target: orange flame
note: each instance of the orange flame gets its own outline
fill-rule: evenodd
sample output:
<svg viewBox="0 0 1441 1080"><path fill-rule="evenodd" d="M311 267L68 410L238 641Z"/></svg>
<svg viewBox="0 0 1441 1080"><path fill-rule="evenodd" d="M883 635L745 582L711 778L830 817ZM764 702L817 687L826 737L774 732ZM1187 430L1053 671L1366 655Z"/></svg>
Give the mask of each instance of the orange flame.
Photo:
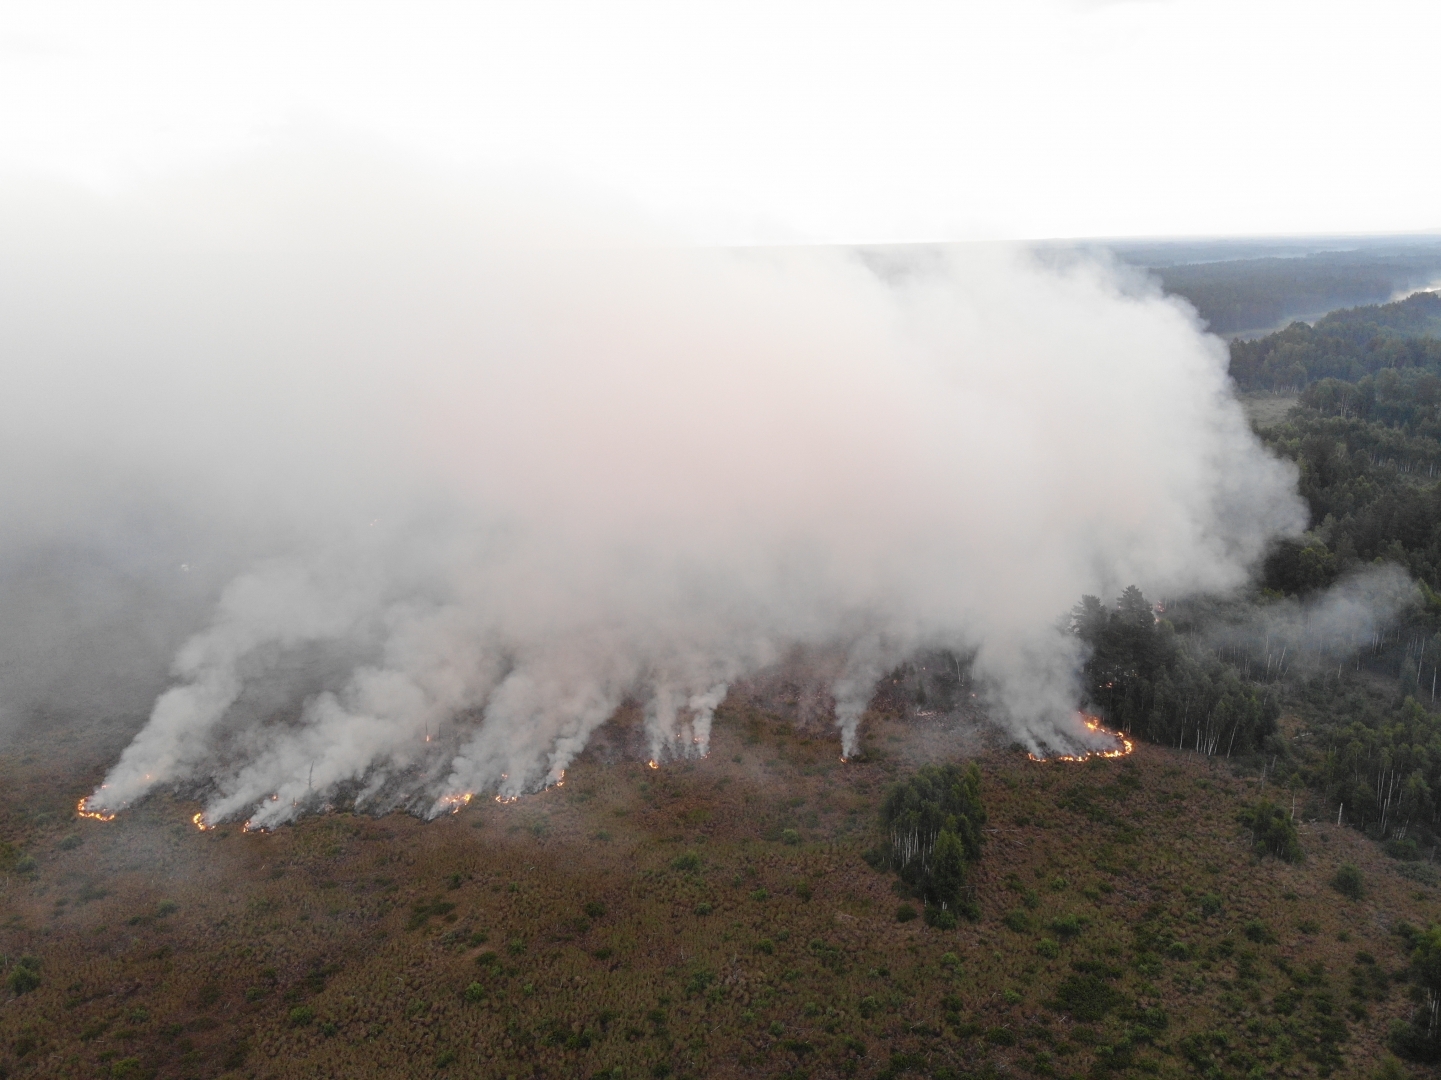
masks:
<svg viewBox="0 0 1441 1080"><path fill-rule="evenodd" d="M1099 717L1089 714L1081 713L1082 720L1088 730L1112 737L1121 745L1115 750L1091 750L1078 755L1051 755L1043 757L1028 752L1028 757L1034 761L1048 761L1081 762L1094 758L1118 758L1130 754L1134 749L1134 743L1122 734L1107 728L1102 725Z"/></svg>
<svg viewBox="0 0 1441 1080"><path fill-rule="evenodd" d="M648 766L652 769L659 769L659 765L658 760L652 759L647 762Z"/></svg>
<svg viewBox="0 0 1441 1080"><path fill-rule="evenodd" d="M76 812L79 817L106 822L114 820L116 813L108 811L92 811L85 808L89 797L82 797L77 804Z"/></svg>
<svg viewBox="0 0 1441 1080"><path fill-rule="evenodd" d="M203 812L194 815L192 820L199 830L206 831L214 827L205 823Z"/></svg>
<svg viewBox="0 0 1441 1080"><path fill-rule="evenodd" d="M450 806L450 812L453 814L458 812L471 802L474 796L473 791L464 793L453 795L443 797L440 801Z"/></svg>

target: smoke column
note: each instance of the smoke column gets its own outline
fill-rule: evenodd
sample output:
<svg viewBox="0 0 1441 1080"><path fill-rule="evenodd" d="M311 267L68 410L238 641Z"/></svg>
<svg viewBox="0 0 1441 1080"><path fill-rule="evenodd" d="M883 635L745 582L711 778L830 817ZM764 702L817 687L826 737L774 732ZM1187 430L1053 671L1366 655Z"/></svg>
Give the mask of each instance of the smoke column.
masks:
<svg viewBox="0 0 1441 1080"><path fill-rule="evenodd" d="M1057 620L1084 593L1111 595L1129 582L1167 596L1236 587L1272 539L1303 526L1291 468L1268 457L1250 433L1225 377L1226 352L1186 308L1092 263L1043 268L1022 251L983 245L881 260L842 250L696 251L612 215L417 176L396 167L323 155L274 156L227 173L102 201L48 191L11 192L0 276L0 356L6 372L3 584L15 618L7 638L6 723L17 724L66 686L83 709L106 695L89 670L100 656L153 698L146 722L88 804L115 813L158 788L199 791L208 822L242 818L266 828L344 795L363 807L440 811L478 793L510 797L552 782L624 701L641 703L654 758L703 754L727 687L803 646L846 657L832 688L840 748L848 753L877 678L919 649L973 649L992 713L1030 747L1076 748L1089 737L1073 717L1078 656ZM95 602L73 573L39 593L25 585L46 558L83 564L113 582L84 649L52 626L58 604L91 614ZM106 653L114 633L179 648L147 670L145 649Z"/></svg>

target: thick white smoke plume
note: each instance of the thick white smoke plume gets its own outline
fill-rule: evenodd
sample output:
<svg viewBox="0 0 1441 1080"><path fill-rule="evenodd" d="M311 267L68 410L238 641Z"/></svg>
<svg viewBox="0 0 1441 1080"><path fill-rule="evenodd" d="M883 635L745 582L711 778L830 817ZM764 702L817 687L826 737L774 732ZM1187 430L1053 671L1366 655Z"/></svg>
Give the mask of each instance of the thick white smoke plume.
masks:
<svg viewBox="0 0 1441 1080"><path fill-rule="evenodd" d="M1098 265L1044 270L1021 251L979 246L914 259L831 250L689 250L616 225L577 227L521 201L425 184L392 171L330 168L314 160L270 162L223 178L101 205L59 201L11 217L3 259L4 509L13 552L83 547L91 560L134 563L141 545L170 555L141 572L153 605L196 603L181 579L204 580L208 611L170 665L171 684L88 806L116 812L160 786L203 789L206 817L272 825L343 795L365 806L447 806L478 792L508 797L552 782L624 701L641 705L655 758L705 753L714 711L732 684L802 647L849 657L831 690L845 753L879 676L919 649L972 649L994 711L1028 746L1072 747L1087 737L1074 718L1076 654L1057 620L1083 593L1110 595L1132 581L1162 596L1236 586L1270 539L1303 523L1289 467L1264 455L1226 383L1226 350L1177 303L1122 287Z"/></svg>

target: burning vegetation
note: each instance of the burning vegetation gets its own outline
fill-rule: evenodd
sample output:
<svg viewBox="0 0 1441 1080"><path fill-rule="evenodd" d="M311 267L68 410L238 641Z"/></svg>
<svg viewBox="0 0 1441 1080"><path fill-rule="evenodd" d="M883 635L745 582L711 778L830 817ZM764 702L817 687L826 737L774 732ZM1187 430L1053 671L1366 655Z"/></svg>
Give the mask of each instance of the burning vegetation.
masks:
<svg viewBox="0 0 1441 1080"><path fill-rule="evenodd" d="M1080 716L1084 725L1089 732L1113 738L1117 744L1115 748L1109 750L1101 749L1087 750L1077 754L1053 754L1039 755L1029 752L1028 757L1033 761L1083 762L1095 758L1117 758L1124 757L1132 753L1135 747L1133 741L1119 732L1110 730L1103 725L1100 717L1081 712Z"/></svg>

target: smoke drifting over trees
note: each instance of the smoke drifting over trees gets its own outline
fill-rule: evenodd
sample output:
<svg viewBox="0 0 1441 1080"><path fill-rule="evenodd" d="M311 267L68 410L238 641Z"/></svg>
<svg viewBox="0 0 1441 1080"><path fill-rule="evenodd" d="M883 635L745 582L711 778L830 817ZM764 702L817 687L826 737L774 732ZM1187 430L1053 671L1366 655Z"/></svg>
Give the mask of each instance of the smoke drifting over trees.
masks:
<svg viewBox="0 0 1441 1080"><path fill-rule="evenodd" d="M655 758L701 753L726 687L801 647L845 657L830 687L846 752L878 676L920 649L970 649L993 711L1029 747L1075 748L1089 737L1074 719L1080 646L1061 618L1080 594L1113 595L1130 582L1166 597L1239 585L1273 539L1305 525L1291 467L1263 453L1229 391L1224 345L1200 333L1189 310L1086 265L1046 271L1019 251L980 247L883 275L847 251L703 251L677 248L638 228L377 168L312 159L269 161L217 178L98 205L47 193L12 199L0 272L5 397L3 509L7 611L5 724L23 723L47 702L88 709L112 695L161 693L90 807L116 812L158 786L201 788L208 817L272 825L339 797L437 811L474 792L510 796L550 783L624 701L642 705ZM47 559L53 587L32 586Z"/></svg>

